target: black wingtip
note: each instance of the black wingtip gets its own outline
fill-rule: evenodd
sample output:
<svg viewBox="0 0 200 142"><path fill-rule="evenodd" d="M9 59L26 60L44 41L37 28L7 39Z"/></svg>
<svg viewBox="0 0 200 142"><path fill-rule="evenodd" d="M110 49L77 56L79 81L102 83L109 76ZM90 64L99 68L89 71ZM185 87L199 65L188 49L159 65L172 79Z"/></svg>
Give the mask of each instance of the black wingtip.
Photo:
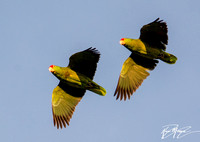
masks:
<svg viewBox="0 0 200 142"><path fill-rule="evenodd" d="M160 21L159 20L160 18L158 17L154 22Z"/></svg>
<svg viewBox="0 0 200 142"><path fill-rule="evenodd" d="M165 24L167 23L162 20L160 20L159 16L157 19L150 23L148 24L157 23L161 23Z"/></svg>
<svg viewBox="0 0 200 142"><path fill-rule="evenodd" d="M85 50L88 51L89 51L95 54L100 55L100 52L95 48L91 47Z"/></svg>
<svg viewBox="0 0 200 142"><path fill-rule="evenodd" d="M166 24L167 23L162 20L161 21L159 17L154 21L152 22L162 23Z"/></svg>

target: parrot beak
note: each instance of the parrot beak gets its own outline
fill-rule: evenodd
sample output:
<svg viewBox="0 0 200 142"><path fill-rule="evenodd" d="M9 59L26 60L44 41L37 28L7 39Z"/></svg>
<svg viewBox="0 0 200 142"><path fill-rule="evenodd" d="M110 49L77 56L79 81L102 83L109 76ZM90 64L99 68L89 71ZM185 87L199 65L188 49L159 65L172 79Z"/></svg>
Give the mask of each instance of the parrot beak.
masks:
<svg viewBox="0 0 200 142"><path fill-rule="evenodd" d="M54 69L54 65L51 65L49 68L50 73L51 72L52 72L56 71Z"/></svg>
<svg viewBox="0 0 200 142"><path fill-rule="evenodd" d="M124 39L123 37L120 41L121 46L122 45L125 45Z"/></svg>

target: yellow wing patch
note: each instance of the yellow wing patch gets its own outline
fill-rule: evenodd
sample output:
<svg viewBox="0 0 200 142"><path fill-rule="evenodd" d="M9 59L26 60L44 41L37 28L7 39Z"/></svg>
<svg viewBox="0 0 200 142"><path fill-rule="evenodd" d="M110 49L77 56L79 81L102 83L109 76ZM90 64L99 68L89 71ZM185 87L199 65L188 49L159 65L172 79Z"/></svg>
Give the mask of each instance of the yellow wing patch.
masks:
<svg viewBox="0 0 200 142"><path fill-rule="evenodd" d="M147 76L149 76L148 69L136 64L132 59L132 58L129 57L124 63L122 67L122 69L119 78L117 88L116 88L114 96L117 95L117 98L115 99L119 99L119 97L121 101L124 98L125 101L128 96L128 99L130 99L130 97L142 83L144 79L146 79Z"/></svg>
<svg viewBox="0 0 200 142"><path fill-rule="evenodd" d="M53 90L52 99L52 106L53 118L54 126L56 125L59 130L59 126L62 130L63 125L65 128L67 123L68 126L69 124L69 122L75 110L76 105L80 102L81 98L82 97L74 97L67 93L58 86Z"/></svg>

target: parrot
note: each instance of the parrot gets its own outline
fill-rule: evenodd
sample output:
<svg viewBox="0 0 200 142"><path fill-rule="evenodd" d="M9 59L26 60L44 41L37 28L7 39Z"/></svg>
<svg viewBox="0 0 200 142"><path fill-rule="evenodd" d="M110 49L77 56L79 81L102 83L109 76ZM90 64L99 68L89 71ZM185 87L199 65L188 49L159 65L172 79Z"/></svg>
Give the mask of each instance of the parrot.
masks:
<svg viewBox="0 0 200 142"><path fill-rule="evenodd" d="M156 19L156 20L150 23L143 26L140 30L140 34L139 39L123 38L120 40L120 44L127 48L131 53L131 55L127 58L123 64L118 81L117 86L114 93L114 96L116 96L116 100L120 99L126 101L127 98L130 99L130 97L138 88L146 78L150 75L149 72L153 70L159 62L158 59L163 61L169 64L175 64L177 60L177 57L169 53L165 52L166 48L166 46L168 43L168 30L166 22L165 22L159 18Z"/></svg>
<svg viewBox="0 0 200 142"><path fill-rule="evenodd" d="M69 63L67 67L62 67L54 65L49 66L49 71L56 77L60 80L59 84L54 88L52 95L52 106L53 120L54 126L57 126L57 129L65 127L66 129L66 123L69 127L69 122L75 110L75 108L82 98L87 90L91 91L99 95L104 96L106 95L106 90L102 87L93 81L93 77L94 77L97 66L100 56L100 52L95 48L91 47L83 51L73 54L69 59Z"/></svg>

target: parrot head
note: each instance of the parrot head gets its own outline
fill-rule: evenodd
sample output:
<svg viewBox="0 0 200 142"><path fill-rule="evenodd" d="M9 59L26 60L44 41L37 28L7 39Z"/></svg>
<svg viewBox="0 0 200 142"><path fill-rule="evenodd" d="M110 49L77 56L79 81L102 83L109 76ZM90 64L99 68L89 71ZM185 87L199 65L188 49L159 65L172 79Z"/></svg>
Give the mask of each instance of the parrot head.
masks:
<svg viewBox="0 0 200 142"><path fill-rule="evenodd" d="M141 40L139 39L133 39L127 38L123 38L120 40L120 44L122 45L132 52L136 52L144 54L147 54L145 46Z"/></svg>
<svg viewBox="0 0 200 142"><path fill-rule="evenodd" d="M122 38L120 41L120 44L126 47L127 46L135 46L133 45L137 44L138 41L135 39L126 38Z"/></svg>
<svg viewBox="0 0 200 142"><path fill-rule="evenodd" d="M125 38L122 38L120 41L121 46L122 45L125 45Z"/></svg>
<svg viewBox="0 0 200 142"><path fill-rule="evenodd" d="M122 45L132 52L133 51L135 50L134 42L133 39L126 38L122 38L120 41L121 46Z"/></svg>
<svg viewBox="0 0 200 142"><path fill-rule="evenodd" d="M62 70L63 68L55 65L51 65L49 68L49 71L57 77L61 75L62 74Z"/></svg>
<svg viewBox="0 0 200 142"><path fill-rule="evenodd" d="M62 67L54 65L52 65L49 67L49 71L60 80L62 80L62 79L67 77L68 75L69 77L69 73L67 71L68 68L66 67Z"/></svg>
<svg viewBox="0 0 200 142"><path fill-rule="evenodd" d="M49 67L49 71L59 79L61 79L62 73L63 75L62 71L62 67L56 66L57 65L52 65Z"/></svg>
<svg viewBox="0 0 200 142"><path fill-rule="evenodd" d="M54 70L55 65L51 65L49 68L49 70L51 73L55 72L55 68Z"/></svg>
<svg viewBox="0 0 200 142"><path fill-rule="evenodd" d="M131 44L134 44L135 40L133 39L127 38L123 38L120 40L120 44L126 47L129 46L135 46Z"/></svg>
<svg viewBox="0 0 200 142"><path fill-rule="evenodd" d="M57 65L52 65L49 67L49 71L55 75L58 74L62 74L62 73L64 69L64 67L56 66Z"/></svg>

